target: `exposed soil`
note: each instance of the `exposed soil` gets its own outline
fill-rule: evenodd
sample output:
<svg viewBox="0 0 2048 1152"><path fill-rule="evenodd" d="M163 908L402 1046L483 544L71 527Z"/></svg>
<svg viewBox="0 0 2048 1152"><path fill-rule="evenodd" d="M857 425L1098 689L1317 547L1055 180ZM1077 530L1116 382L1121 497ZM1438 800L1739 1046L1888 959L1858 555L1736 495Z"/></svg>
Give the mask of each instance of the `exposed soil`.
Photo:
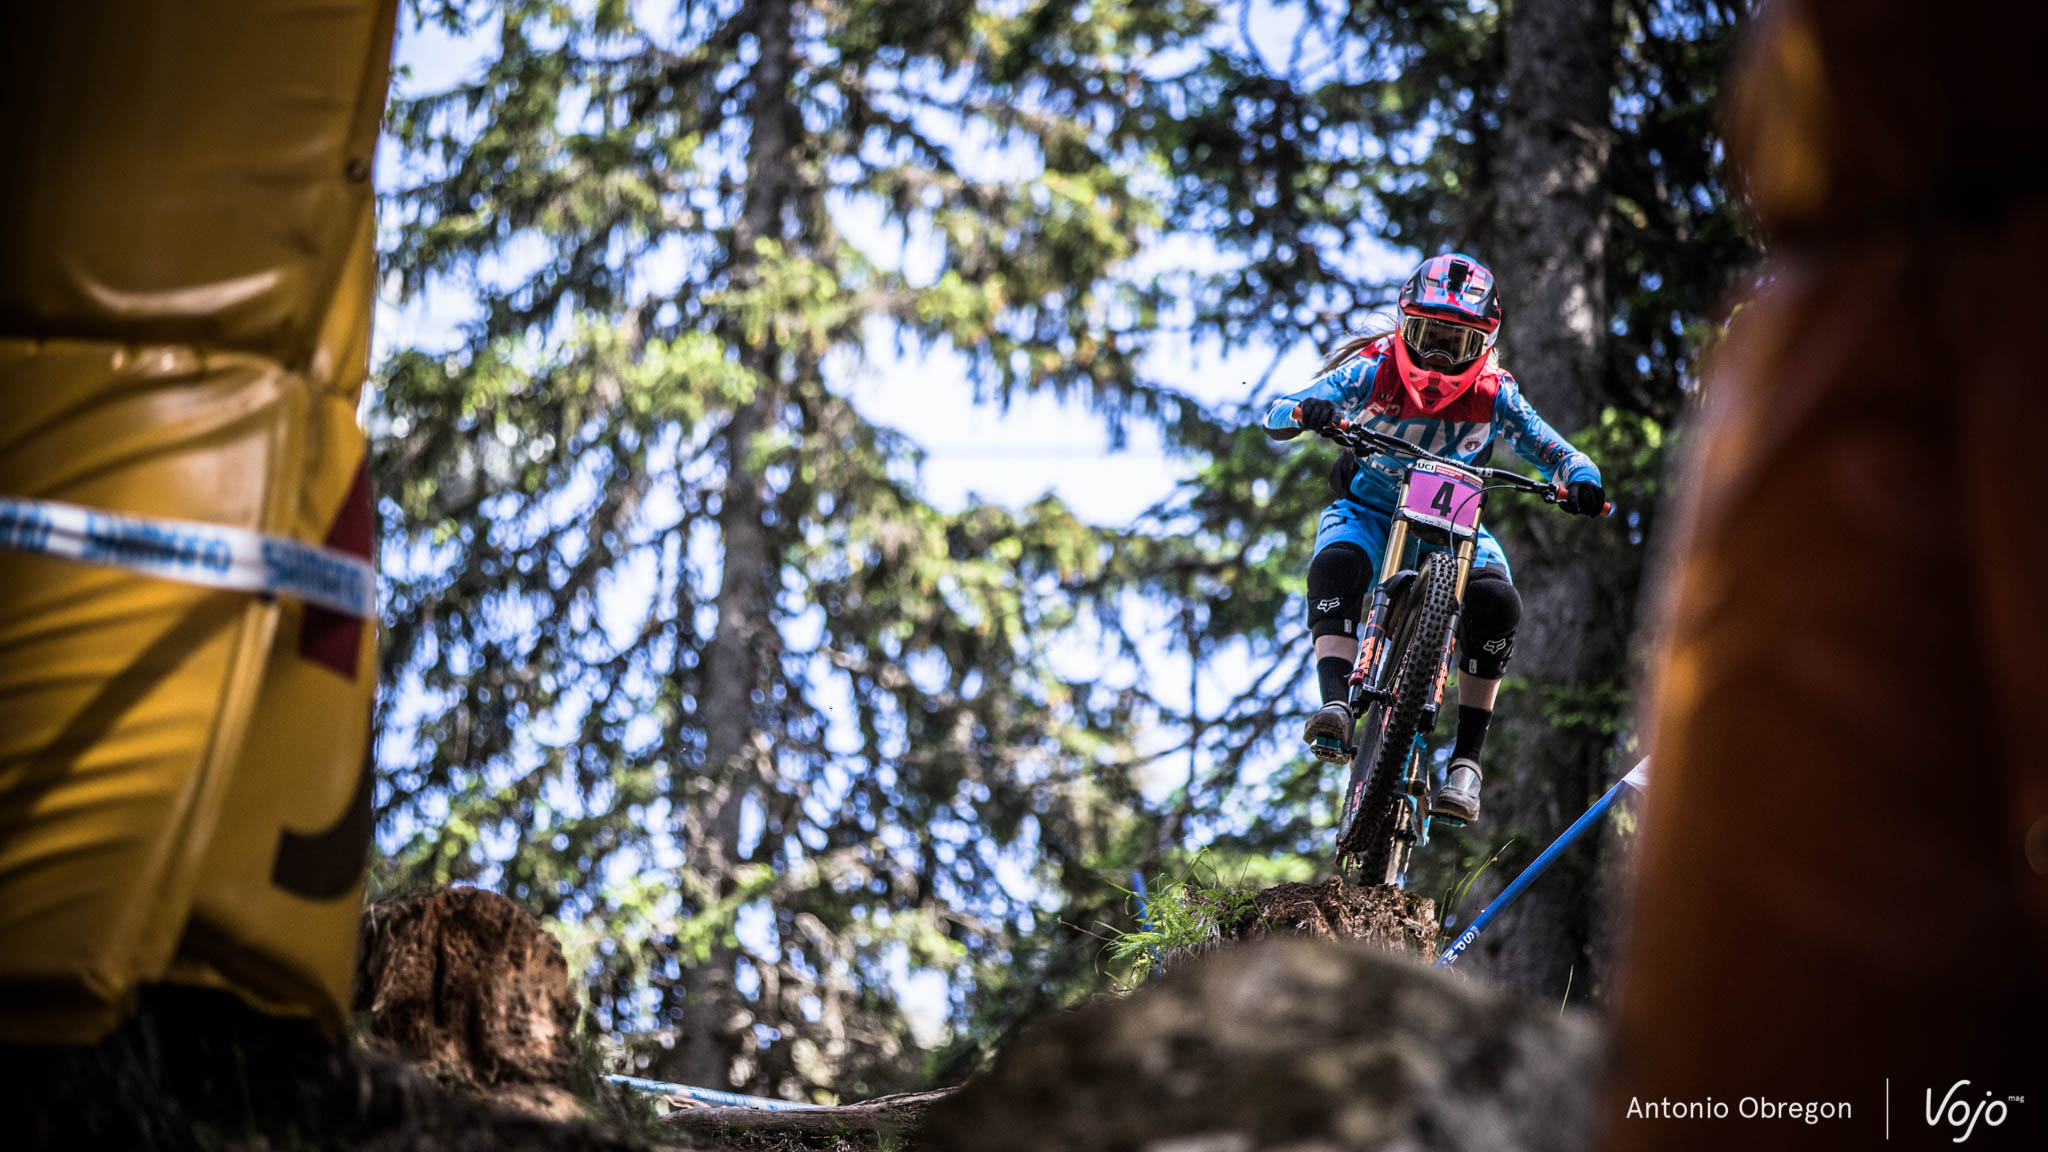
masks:
<svg viewBox="0 0 2048 1152"><path fill-rule="evenodd" d="M1235 939L1250 941L1279 936L1300 936L1312 939L1358 940L1378 945L1390 951L1430 958L1437 931L1434 903L1430 898L1385 886L1357 887L1333 876L1320 884L1285 883L1258 893L1256 917L1242 917Z"/></svg>
<svg viewBox="0 0 2048 1152"><path fill-rule="evenodd" d="M1195 893L1189 898L1207 903L1216 917L1216 936L1202 944L1161 954L1153 968L1160 973L1226 945L1289 937L1325 940L1355 940L1396 953L1428 960L1437 932L1434 902L1426 897L1383 886L1357 887L1334 876L1318 884L1289 882L1255 893Z"/></svg>
<svg viewBox="0 0 2048 1152"><path fill-rule="evenodd" d="M231 1149L364 1149L382 1152L488 1152L499 1149L537 1149L552 1152L631 1152L648 1144L588 1122L564 1123L510 1110L471 1095L448 1090L396 1058L372 1050L335 1048L307 1023L257 1013L226 991L158 986L145 991L136 1013L104 1041L85 1047L0 1047L0 1124L10 1148Z"/></svg>
<svg viewBox="0 0 2048 1152"><path fill-rule="evenodd" d="M574 1118L579 1108L567 1089L576 1061L574 1034L578 1013L559 943L513 900L476 888L447 888L388 899L366 909L358 967L356 1010L365 1014L369 1033L395 1052L445 1083L485 1093L501 1103L561 1119Z"/></svg>
<svg viewBox="0 0 2048 1152"><path fill-rule="evenodd" d="M27 1136L27 1147L489 1149L626 1151L660 1145L735 1152L905 1152L918 1148L1136 1148L1161 1140L1222 1138L1232 1151L1271 1147L1380 1148L1455 1129L1476 1140L1452 1146L1511 1149L1567 1146L1530 1137L1523 1120L1541 1114L1577 1132L1559 1076L1586 1073L1585 1030L1386 956L1427 957L1435 932L1431 901L1384 888L1360 889L1337 880L1202 897L1218 911L1214 940L1165 960L1180 971L1126 1001L1059 1015L1035 1030L963 1093L919 1093L806 1112L692 1107L654 1122L652 1106L599 1085L576 1045L577 1010L558 943L515 903L482 889L448 889L383 901L366 912L356 1008L368 1045L336 1050L306 1023L265 1017L222 991L149 989L136 1015L100 1045L71 1049L0 1049L0 1123ZM1317 940L1228 949L1209 963L1187 963L1199 953L1275 936Z"/></svg>
<svg viewBox="0 0 2048 1152"><path fill-rule="evenodd" d="M307 1022L265 1016L224 991L173 987L147 988L135 1014L107 1039L88 1047L0 1048L0 1128L26 1136L26 1148L98 1147L147 1149L332 1148L466 1152L506 1148L593 1152L647 1148L656 1129L651 1106L615 1093L578 1060L574 1031L578 1012L558 943L511 900L479 889L447 889L380 902L365 912L356 1009L365 1030L362 1045L338 1049Z"/></svg>

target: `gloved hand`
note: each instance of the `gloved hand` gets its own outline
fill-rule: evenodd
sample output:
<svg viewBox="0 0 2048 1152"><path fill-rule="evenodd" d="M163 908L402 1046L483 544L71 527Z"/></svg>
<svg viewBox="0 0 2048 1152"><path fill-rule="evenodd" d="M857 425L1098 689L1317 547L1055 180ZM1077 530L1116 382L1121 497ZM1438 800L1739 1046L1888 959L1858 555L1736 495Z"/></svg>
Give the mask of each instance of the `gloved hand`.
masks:
<svg viewBox="0 0 2048 1152"><path fill-rule="evenodd" d="M1603 486L1596 482L1580 480L1567 484L1567 494L1561 505L1566 512L1597 518L1602 515L1606 502Z"/></svg>
<svg viewBox="0 0 2048 1152"><path fill-rule="evenodd" d="M1296 420L1300 427L1306 430L1314 431L1330 426L1337 421L1337 407L1332 401L1319 398L1311 398L1300 402L1295 409Z"/></svg>

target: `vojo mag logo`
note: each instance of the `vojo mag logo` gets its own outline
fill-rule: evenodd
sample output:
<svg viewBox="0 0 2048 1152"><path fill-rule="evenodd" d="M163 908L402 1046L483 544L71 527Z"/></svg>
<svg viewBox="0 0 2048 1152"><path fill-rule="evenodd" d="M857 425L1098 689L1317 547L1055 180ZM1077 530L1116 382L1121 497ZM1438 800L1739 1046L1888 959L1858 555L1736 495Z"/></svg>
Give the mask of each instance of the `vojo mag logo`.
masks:
<svg viewBox="0 0 2048 1152"><path fill-rule="evenodd" d="M2010 1105L2024 1105L2025 1097L2018 1095L2004 1095L1973 1089L1971 1080L1963 1079L1953 1083L1937 1102L1933 1088L1926 1089L1925 1116L1928 1126L1954 1133L1951 1143L1961 1143L1969 1139L1979 1127L1995 1128L2004 1124L2010 1115Z"/></svg>

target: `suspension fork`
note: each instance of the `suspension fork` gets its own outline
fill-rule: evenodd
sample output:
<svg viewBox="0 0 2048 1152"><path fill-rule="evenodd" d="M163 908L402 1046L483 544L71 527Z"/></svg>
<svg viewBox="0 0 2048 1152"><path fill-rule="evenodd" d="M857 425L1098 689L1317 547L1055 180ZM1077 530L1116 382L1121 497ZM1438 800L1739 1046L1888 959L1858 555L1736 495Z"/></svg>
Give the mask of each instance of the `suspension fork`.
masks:
<svg viewBox="0 0 2048 1152"><path fill-rule="evenodd" d="M1400 571L1409 536L1407 522L1396 519L1391 525L1378 580L1374 586L1369 608L1361 625L1361 637L1357 660L1348 679L1350 686L1349 697L1354 716L1360 714L1365 703L1387 703L1383 664L1387 655L1387 625L1391 610L1391 598L1386 589L1394 575Z"/></svg>

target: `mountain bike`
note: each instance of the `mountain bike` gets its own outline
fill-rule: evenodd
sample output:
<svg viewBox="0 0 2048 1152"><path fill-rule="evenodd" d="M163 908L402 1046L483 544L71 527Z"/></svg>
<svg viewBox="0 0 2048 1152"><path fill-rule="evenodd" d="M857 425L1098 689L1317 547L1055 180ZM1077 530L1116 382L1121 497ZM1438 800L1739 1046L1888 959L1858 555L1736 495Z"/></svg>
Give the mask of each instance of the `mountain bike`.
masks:
<svg viewBox="0 0 2048 1152"><path fill-rule="evenodd" d="M1341 423L1318 433L1361 457L1381 453L1406 465L1390 521L1382 567L1363 622L1348 695L1356 744L1318 738L1310 749L1319 760L1351 763L1336 832L1339 873L1354 869L1359 883L1404 886L1412 851L1427 843L1432 821L1454 828L1464 821L1429 813L1428 735L1433 731L1453 658L1463 598L1475 557L1485 493L1502 490L1525 492L1555 504L1566 498L1566 489L1505 470L1470 466L1432 454L1401 438ZM1421 555L1419 564L1410 562L1411 543Z"/></svg>

